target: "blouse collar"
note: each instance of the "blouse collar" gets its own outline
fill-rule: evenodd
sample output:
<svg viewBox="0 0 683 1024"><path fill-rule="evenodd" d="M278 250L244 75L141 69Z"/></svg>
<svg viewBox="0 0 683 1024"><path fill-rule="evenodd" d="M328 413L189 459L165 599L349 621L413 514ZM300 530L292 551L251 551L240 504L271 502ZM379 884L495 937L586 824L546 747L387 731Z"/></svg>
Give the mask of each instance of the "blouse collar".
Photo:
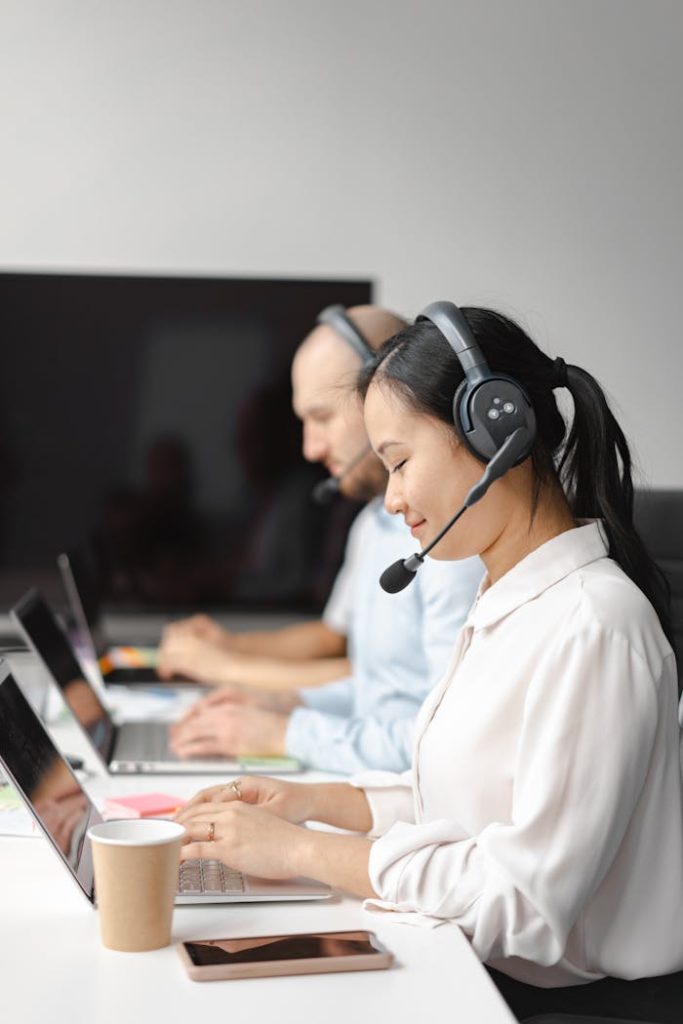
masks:
<svg viewBox="0 0 683 1024"><path fill-rule="evenodd" d="M609 556L609 545L601 520L593 520L557 535L530 553L492 585L485 575L466 624L476 630L493 624L535 598L573 572L595 561Z"/></svg>

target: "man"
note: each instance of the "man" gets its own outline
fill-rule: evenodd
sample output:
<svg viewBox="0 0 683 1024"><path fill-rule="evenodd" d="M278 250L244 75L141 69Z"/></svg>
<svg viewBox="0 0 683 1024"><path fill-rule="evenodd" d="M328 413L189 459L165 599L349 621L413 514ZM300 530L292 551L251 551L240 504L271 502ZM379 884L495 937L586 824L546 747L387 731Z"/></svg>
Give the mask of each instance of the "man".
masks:
<svg viewBox="0 0 683 1024"><path fill-rule="evenodd" d="M160 672L167 677L179 672L219 686L217 692L198 702L172 730L172 746L181 757L250 754L295 756L310 767L346 773L372 768L400 771L409 766L414 718L424 698L445 671L459 629L471 605L484 569L477 558L458 563L427 561L410 588L397 595L386 595L377 582L384 568L412 550L411 537L403 522L386 514L381 499L387 477L379 461L369 449L360 406L353 387L361 364L359 350L333 322L320 323L299 347L292 366L293 408L303 424L303 449L306 459L324 463L346 496L369 501L351 528L343 564L321 620L270 632L232 635L203 615L166 628L160 652ZM372 350L405 325L392 314L374 307L359 307L348 312L351 323Z"/></svg>

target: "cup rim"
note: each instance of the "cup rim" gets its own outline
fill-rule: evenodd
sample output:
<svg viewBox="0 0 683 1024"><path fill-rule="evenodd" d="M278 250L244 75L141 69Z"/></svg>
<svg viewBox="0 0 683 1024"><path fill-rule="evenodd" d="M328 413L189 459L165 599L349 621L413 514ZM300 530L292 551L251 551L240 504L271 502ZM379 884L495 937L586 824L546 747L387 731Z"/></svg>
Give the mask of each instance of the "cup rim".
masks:
<svg viewBox="0 0 683 1024"><path fill-rule="evenodd" d="M182 838L186 833L186 828L179 823L165 819L125 818L121 819L113 819L90 826L87 831L87 835L91 842L113 846L144 847L168 844ZM119 837L100 834L113 826L120 825L134 828L145 823L138 836ZM163 828L164 834L154 837L152 828L145 835L146 827L153 824Z"/></svg>

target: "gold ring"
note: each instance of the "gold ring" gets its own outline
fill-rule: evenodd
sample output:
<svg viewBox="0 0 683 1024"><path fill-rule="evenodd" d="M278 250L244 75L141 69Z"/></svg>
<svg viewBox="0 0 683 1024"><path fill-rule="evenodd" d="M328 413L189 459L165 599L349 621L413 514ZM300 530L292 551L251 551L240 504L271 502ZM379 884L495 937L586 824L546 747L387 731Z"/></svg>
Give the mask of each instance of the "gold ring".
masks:
<svg viewBox="0 0 683 1024"><path fill-rule="evenodd" d="M208 829L207 842L213 842L215 838L215 822L212 821L208 823Z"/></svg>
<svg viewBox="0 0 683 1024"><path fill-rule="evenodd" d="M236 795L238 800L242 800L243 799L241 790L240 785L238 780L234 780L230 785L230 788L234 791Z"/></svg>

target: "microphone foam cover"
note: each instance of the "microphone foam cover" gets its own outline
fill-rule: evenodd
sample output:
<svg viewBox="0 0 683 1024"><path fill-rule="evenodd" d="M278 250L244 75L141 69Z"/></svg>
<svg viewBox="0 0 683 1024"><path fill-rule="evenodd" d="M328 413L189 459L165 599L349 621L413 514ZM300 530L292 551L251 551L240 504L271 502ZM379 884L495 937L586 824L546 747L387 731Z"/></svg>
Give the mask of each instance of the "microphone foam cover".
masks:
<svg viewBox="0 0 683 1024"><path fill-rule="evenodd" d="M324 505L329 503L337 494L339 490L339 484L337 479L333 477L328 478L316 484L312 492L312 498L317 504Z"/></svg>
<svg viewBox="0 0 683 1024"><path fill-rule="evenodd" d="M379 581L382 588L385 592L393 594L402 591L408 584L412 582L416 575L416 570L412 570L406 567L404 559L400 559L384 570Z"/></svg>

